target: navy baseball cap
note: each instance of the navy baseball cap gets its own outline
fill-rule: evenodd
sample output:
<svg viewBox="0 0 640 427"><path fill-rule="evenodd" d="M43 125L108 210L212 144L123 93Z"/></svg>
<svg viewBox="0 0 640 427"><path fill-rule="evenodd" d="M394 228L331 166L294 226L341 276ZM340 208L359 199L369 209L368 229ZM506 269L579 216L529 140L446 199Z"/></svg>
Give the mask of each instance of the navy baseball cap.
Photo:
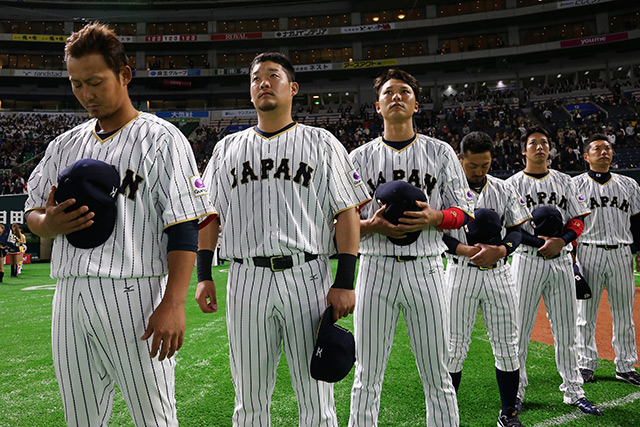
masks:
<svg viewBox="0 0 640 427"><path fill-rule="evenodd" d="M55 194L55 199L58 204L72 198L76 199L76 203L64 211L70 212L86 205L95 215L92 220L95 222L88 228L67 234L66 237L70 244L78 248L87 249L99 246L106 242L114 231L117 213L117 197L120 184L120 177L115 167L101 161L93 159L81 159L66 167L58 176L58 182Z"/></svg>
<svg viewBox="0 0 640 427"><path fill-rule="evenodd" d="M333 308L330 304L321 317L316 336L316 342L310 366L310 372L312 377L317 380L332 383L342 380L351 370L355 362L355 341L351 332L335 324L333 320Z"/></svg>
<svg viewBox="0 0 640 427"><path fill-rule="evenodd" d="M502 242L501 235L502 226L500 216L493 210L485 208L479 208L474 211L474 219L469 222L465 227L468 245L474 245L477 243L483 243L491 245L498 245Z"/></svg>
<svg viewBox="0 0 640 427"><path fill-rule="evenodd" d="M561 235L564 225L562 215L556 207L550 206L542 206L535 209L532 213L532 217L531 224L534 229L534 233L536 236L557 237Z"/></svg>
<svg viewBox="0 0 640 427"><path fill-rule="evenodd" d="M404 216L404 211L419 211L422 209L415 204L416 200L426 202L427 198L423 191L411 184L405 181L393 181L384 183L377 187L374 197L381 206L386 205L383 216L386 220L395 225L400 224L399 219ZM399 239L386 236L393 243L400 246L405 246L415 242L419 238L421 231L414 231L416 232L407 233L405 238Z"/></svg>
<svg viewBox="0 0 640 427"><path fill-rule="evenodd" d="M577 299L582 300L590 299L592 295L591 289L586 280L582 274L578 265L579 264L573 263L573 269L575 278L576 296Z"/></svg>

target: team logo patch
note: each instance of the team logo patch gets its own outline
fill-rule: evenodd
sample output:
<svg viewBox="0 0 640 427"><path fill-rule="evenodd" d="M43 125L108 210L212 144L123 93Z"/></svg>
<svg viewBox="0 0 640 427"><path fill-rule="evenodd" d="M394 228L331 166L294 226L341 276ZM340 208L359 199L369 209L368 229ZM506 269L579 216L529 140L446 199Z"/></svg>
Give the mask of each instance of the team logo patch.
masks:
<svg viewBox="0 0 640 427"><path fill-rule="evenodd" d="M352 170L349 172L349 176L351 180L353 186L355 187L359 186L363 184L362 178L356 170Z"/></svg>
<svg viewBox="0 0 640 427"><path fill-rule="evenodd" d="M577 196L577 200L581 203L585 203L586 201L585 197L582 194L578 194Z"/></svg>
<svg viewBox="0 0 640 427"><path fill-rule="evenodd" d="M519 200L519 202L522 207L526 207L526 203L525 199L521 197Z"/></svg>
<svg viewBox="0 0 640 427"><path fill-rule="evenodd" d="M473 196L471 190L467 189L466 191L466 195L467 201L471 202L472 200L473 202Z"/></svg>
<svg viewBox="0 0 640 427"><path fill-rule="evenodd" d="M192 188L192 190L195 196L198 197L208 194L206 187L199 175L195 175L191 177L190 176L190 181Z"/></svg>

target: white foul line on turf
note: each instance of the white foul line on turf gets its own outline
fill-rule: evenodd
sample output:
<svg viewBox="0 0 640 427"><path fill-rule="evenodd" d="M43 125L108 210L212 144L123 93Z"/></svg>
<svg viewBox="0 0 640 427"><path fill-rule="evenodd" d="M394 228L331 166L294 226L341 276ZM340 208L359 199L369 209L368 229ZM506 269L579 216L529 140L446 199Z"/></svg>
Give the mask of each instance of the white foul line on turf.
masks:
<svg viewBox="0 0 640 427"><path fill-rule="evenodd" d="M543 427L557 425L562 425L581 418L593 417L593 415L589 415L581 412L578 408L574 412L551 419L542 422L534 425L533 427ZM640 397L640 392L636 392L624 397L607 402L598 404L597 405L600 409L604 410L618 406L625 405L632 402Z"/></svg>

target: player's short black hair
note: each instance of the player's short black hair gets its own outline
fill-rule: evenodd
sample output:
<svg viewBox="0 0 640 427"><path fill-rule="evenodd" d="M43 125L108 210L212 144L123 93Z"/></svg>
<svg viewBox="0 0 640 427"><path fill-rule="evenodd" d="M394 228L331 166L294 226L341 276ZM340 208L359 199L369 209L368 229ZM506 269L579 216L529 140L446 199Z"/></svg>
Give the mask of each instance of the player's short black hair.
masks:
<svg viewBox="0 0 640 427"><path fill-rule="evenodd" d="M521 149L522 151L526 151L527 143L528 139L532 134L537 133L541 134L545 136L551 145L551 138L549 132L545 128L538 126L533 126L528 128L524 134L520 137Z"/></svg>
<svg viewBox="0 0 640 427"><path fill-rule="evenodd" d="M376 100L379 99L379 94L382 87L388 80L394 79L402 81L411 87L413 91L416 98L417 99L420 93L420 88L419 83L415 77L408 73L400 69L391 68L385 71L379 76L375 79L373 87L376 95Z"/></svg>
<svg viewBox="0 0 640 427"><path fill-rule="evenodd" d="M585 141L583 145L583 153L587 153L589 151L590 145L592 142L597 141L605 141L609 142L608 138L603 134L599 133L596 133L592 135L586 140Z"/></svg>
<svg viewBox="0 0 640 427"><path fill-rule="evenodd" d="M484 153L488 151L493 157L493 142L490 136L483 132L475 131L470 133L463 137L460 144L460 154L463 158L467 152L473 154Z"/></svg>
<svg viewBox="0 0 640 427"><path fill-rule="evenodd" d="M249 70L250 75L255 65L264 62L270 61L281 65L287 76L290 82L295 82L295 72L294 68L292 64L287 56L279 52L264 52L257 55L252 61L250 65Z"/></svg>
<svg viewBox="0 0 640 427"><path fill-rule="evenodd" d="M106 64L114 73L119 81L120 72L124 66L129 66L129 62L122 43L114 31L108 26L98 22L94 22L86 25L78 31L73 33L67 38L65 46L65 62L70 57L79 58L96 53L101 54Z"/></svg>

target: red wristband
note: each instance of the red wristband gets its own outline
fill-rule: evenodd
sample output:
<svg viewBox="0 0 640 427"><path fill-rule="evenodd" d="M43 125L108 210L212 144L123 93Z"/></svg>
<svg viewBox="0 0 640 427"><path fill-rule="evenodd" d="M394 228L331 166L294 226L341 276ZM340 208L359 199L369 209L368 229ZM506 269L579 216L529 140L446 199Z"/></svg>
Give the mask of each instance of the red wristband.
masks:
<svg viewBox="0 0 640 427"><path fill-rule="evenodd" d="M576 239L581 235L584 230L585 226L583 222L579 219L573 218L575 219L571 219L565 227L565 230L571 230L575 232L577 236L576 235Z"/></svg>
<svg viewBox="0 0 640 427"><path fill-rule="evenodd" d="M459 228L464 224L465 214L462 210L458 208L453 207L442 211L443 213L443 222L437 227L443 229L455 229Z"/></svg>

